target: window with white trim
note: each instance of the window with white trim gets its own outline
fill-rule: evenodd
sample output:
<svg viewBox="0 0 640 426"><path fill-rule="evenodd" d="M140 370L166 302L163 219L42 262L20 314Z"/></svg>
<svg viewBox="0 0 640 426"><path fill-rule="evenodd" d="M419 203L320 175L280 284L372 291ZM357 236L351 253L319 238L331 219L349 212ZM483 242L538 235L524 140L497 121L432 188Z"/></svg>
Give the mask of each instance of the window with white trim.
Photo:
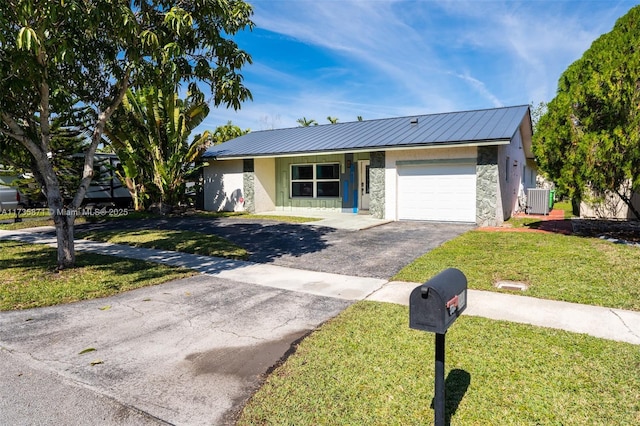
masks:
<svg viewBox="0 0 640 426"><path fill-rule="evenodd" d="M305 164L291 165L291 184L290 193L292 198L315 198L336 197L340 196L340 163L329 163L315 164L311 164Z"/></svg>

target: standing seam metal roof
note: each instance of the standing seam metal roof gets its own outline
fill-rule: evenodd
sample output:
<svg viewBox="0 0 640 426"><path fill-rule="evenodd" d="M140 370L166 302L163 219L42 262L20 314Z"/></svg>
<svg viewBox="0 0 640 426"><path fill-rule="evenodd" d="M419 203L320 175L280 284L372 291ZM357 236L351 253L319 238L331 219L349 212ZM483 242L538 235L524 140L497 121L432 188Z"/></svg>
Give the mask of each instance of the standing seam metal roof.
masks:
<svg viewBox="0 0 640 426"><path fill-rule="evenodd" d="M251 132L242 136L209 148L204 154L204 158L233 158L290 155L296 154L359 150L370 148L374 150L383 150L387 148L426 146L511 140L529 110L528 105L480 110L422 115L291 128ZM417 119L417 125L410 122Z"/></svg>

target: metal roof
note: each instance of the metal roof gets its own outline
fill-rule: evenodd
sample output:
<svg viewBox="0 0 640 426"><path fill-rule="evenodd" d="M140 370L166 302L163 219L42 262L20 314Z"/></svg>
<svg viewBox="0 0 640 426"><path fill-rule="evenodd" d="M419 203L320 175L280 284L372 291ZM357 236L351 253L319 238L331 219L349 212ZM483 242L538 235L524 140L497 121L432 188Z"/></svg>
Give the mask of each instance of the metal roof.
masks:
<svg viewBox="0 0 640 426"><path fill-rule="evenodd" d="M499 142L509 141L514 135L524 119L529 113L529 106L519 106L470 111L443 113L361 121L251 132L247 134L207 149L202 157L209 158L231 158L266 157L346 151L383 150L392 148L433 146Z"/></svg>

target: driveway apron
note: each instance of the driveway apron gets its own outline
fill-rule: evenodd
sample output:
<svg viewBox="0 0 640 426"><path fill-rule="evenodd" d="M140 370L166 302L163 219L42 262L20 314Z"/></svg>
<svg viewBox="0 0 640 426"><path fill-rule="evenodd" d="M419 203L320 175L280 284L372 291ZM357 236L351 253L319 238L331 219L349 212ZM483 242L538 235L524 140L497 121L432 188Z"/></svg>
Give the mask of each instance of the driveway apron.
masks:
<svg viewBox="0 0 640 426"><path fill-rule="evenodd" d="M259 385L262 375L280 360L293 343L347 307L350 301L240 283L201 275L157 286L135 290L112 297L52 307L0 313L0 363L3 373L0 378L0 424L168 424L198 425L231 424L237 411Z"/></svg>

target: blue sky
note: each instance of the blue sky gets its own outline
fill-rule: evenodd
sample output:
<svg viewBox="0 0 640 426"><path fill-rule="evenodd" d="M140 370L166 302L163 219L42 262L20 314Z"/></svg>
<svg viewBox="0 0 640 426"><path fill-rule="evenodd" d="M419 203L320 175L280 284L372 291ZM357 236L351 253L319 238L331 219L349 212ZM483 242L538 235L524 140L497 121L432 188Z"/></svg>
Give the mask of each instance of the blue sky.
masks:
<svg viewBox="0 0 640 426"><path fill-rule="evenodd" d="M547 0L512 1L368 0L248 0L254 7L255 30L238 33L233 39L253 57L253 64L243 69L246 86L252 91L254 100L245 102L239 112L222 108L212 109L202 128L212 129L230 120L243 129L262 130L297 126L296 119L304 117L327 125L327 116L337 117L340 122L355 121L358 116L370 119L517 105L550 101L554 97L559 76L573 61L577 60L598 36L611 30L616 20L639 2L618 0L551 1Z"/></svg>

